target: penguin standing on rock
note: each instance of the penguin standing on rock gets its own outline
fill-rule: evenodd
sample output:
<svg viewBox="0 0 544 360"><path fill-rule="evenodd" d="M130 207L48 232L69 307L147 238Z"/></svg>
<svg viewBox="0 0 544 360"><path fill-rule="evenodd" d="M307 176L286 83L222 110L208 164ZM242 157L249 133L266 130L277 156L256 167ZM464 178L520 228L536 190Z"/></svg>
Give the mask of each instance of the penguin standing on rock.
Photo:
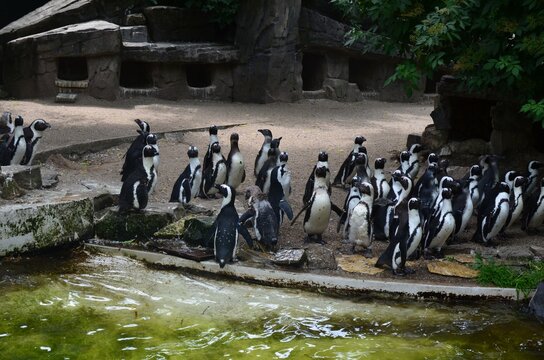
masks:
<svg viewBox="0 0 544 360"><path fill-rule="evenodd" d="M216 142L211 145L210 150L212 155L212 159L208 166L209 167L204 168L200 194L201 197L206 198L214 197L218 190L218 188L216 185L224 184L227 176L227 169L225 161L221 153L221 148L218 142Z"/></svg>
<svg viewBox="0 0 544 360"><path fill-rule="evenodd" d="M540 184L540 191L534 191L529 197L523 213L522 220L522 229L528 233L532 233L540 226L541 226L544 220L544 179L541 179Z"/></svg>
<svg viewBox="0 0 544 360"><path fill-rule="evenodd" d="M504 182L499 182L491 189L487 193L486 197L479 207L477 229L472 241L484 243L487 247L493 245L493 240L497 234L501 231L507 222L510 211L509 199L510 193L508 185Z"/></svg>
<svg viewBox="0 0 544 360"><path fill-rule="evenodd" d="M23 159L26 153L27 144L25 138L23 125L24 121L21 116L17 116L14 121L14 129L12 133L7 137L0 146L0 166L15 165L19 165Z"/></svg>
<svg viewBox="0 0 544 360"><path fill-rule="evenodd" d="M311 173L308 179L305 187L305 191L303 197L303 203L306 204L310 199L314 191L315 175L317 168L322 167L325 169L325 178L324 180L327 187L329 197L331 193L330 172L328 161L328 153L325 151L321 151L318 156L318 160Z"/></svg>
<svg viewBox="0 0 544 360"><path fill-rule="evenodd" d="M264 141L256 157L254 167L254 175L257 176L268 157L268 151L270 147L272 139L272 132L268 129L260 129L258 130L264 137Z"/></svg>
<svg viewBox="0 0 544 360"><path fill-rule="evenodd" d="M195 146L190 146L187 152L189 159L189 163L185 169L180 175L174 185L171 193L170 202L179 202L184 204L189 203L191 199L197 196L201 185L202 178L202 174L200 162L198 158L198 150Z"/></svg>
<svg viewBox="0 0 544 360"><path fill-rule="evenodd" d="M51 127L49 123L42 119L37 119L32 122L30 126L24 128L24 134L26 142L26 151L24 156L21 162L21 165L32 165L32 162L37 152L40 140L43 136L43 132L47 129Z"/></svg>
<svg viewBox="0 0 544 360"><path fill-rule="evenodd" d="M154 134L140 130L143 128L147 130L150 126L138 119L136 121L140 128L141 129L136 131L139 133L138 137L134 140L125 154L124 158L125 158L120 174L122 175L121 179L122 183L136 168L140 166L142 159L142 150L147 145L154 147L158 154L157 138ZM154 159L155 170L157 168L159 161L159 154ZM138 122L139 120L142 124Z"/></svg>
<svg viewBox="0 0 544 360"><path fill-rule="evenodd" d="M238 146L239 136L237 133L233 133L230 138L231 148L227 158L227 184L232 187L235 191L245 180L246 173L245 172L245 168L244 159L240 151Z"/></svg>
<svg viewBox="0 0 544 360"><path fill-rule="evenodd" d="M155 179L155 175L153 173L153 157L158 153L152 146L146 145L142 151L142 163L139 167L129 174L123 183L119 198L119 212L124 213L131 210L141 210L145 208L148 202L149 188L150 183Z"/></svg>
<svg viewBox="0 0 544 360"><path fill-rule="evenodd" d="M342 164L333 182L333 185L345 185L345 181L348 176L351 172L352 164L355 159L353 156L354 154L359 152L359 149L367 139L363 136L357 136L354 140L353 148L348 155Z"/></svg>
<svg viewBox="0 0 544 360"><path fill-rule="evenodd" d="M278 235L279 227L276 216L269 201L268 202L267 197L257 186L253 185L246 188L245 196L249 209L239 218L240 226L243 226L246 221L253 218L253 227L257 243L263 247L265 251L276 249L275 248L278 242Z"/></svg>

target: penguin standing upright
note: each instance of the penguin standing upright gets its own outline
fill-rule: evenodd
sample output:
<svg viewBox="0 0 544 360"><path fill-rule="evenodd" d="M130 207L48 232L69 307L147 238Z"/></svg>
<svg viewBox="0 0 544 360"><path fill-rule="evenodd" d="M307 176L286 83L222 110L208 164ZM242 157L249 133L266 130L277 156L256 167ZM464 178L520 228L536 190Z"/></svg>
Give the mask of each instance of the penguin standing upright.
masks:
<svg viewBox="0 0 544 360"><path fill-rule="evenodd" d="M342 215L340 217L337 227L337 232L339 232L342 225L344 225L343 234L343 238L347 240L347 224L351 215L353 209L359 202L361 198L360 187L360 180L358 177L354 177L352 180L350 189L346 196L344 203Z"/></svg>
<svg viewBox="0 0 544 360"><path fill-rule="evenodd" d="M421 202L420 206L420 210L425 222L431 215L433 207L434 200L438 194L438 181L436 177L436 174L438 170L438 166L437 163L430 163L427 168L424 174L419 178L413 191L412 196L419 198Z"/></svg>
<svg viewBox="0 0 544 360"><path fill-rule="evenodd" d="M510 191L509 204L509 214L506 222L501 232L503 232L514 224L520 217L523 212L524 204L524 197L523 190L525 186L527 181L525 177L521 176L517 176L514 180Z"/></svg>
<svg viewBox="0 0 544 360"><path fill-rule="evenodd" d="M14 128L14 120L12 116L11 112L3 112L1 116L0 117L0 135L8 134L13 132Z"/></svg>
<svg viewBox="0 0 544 360"><path fill-rule="evenodd" d="M138 167L140 166L142 159L142 152L143 148L147 145L154 147L158 154L158 149L156 136L151 133L145 132L140 129L137 131L139 134L135 140L131 144L124 156L125 159L120 173L122 176L120 180L124 182L127 177ZM158 155L154 159L154 164L156 168L158 161L157 159L159 155ZM146 128L150 127L147 125L143 125L140 127Z"/></svg>
<svg viewBox="0 0 544 360"><path fill-rule="evenodd" d="M256 157L254 167L254 175L257 176L268 157L268 150L270 149L270 145L272 140L272 132L268 129L261 129L257 130L264 136L264 141Z"/></svg>
<svg viewBox="0 0 544 360"><path fill-rule="evenodd" d="M419 144L413 144L409 149L410 156L409 161L409 165L405 172L408 175L413 179L414 179L418 176L420 166L419 161L419 153L422 149L422 146Z"/></svg>
<svg viewBox="0 0 544 360"><path fill-rule="evenodd" d="M396 207L409 197L411 190L413 186L413 182L409 176L404 175L399 171L395 171L392 175L393 184L396 189L395 191L395 195L391 196L394 192L392 187L389 198L374 203L373 212L373 225L374 235L376 239L386 239L390 238L391 232L391 220L394 214Z"/></svg>
<svg viewBox="0 0 544 360"><path fill-rule="evenodd" d="M187 152L187 156L189 157L189 163L180 175L174 185L172 191L170 198L170 202L189 203L191 199L197 196L199 191L202 179L202 174L200 162L198 158L198 150L195 146L190 146Z"/></svg>
<svg viewBox="0 0 544 360"><path fill-rule="evenodd" d="M542 170L540 170L544 167L544 163L537 161L529 161L527 168L527 175L526 173L527 182L524 191L526 197L530 195L538 189L539 179L540 174Z"/></svg>
<svg viewBox="0 0 544 360"><path fill-rule="evenodd" d="M348 221L346 225L347 238L349 243L353 245L353 251L356 251L361 248L363 249L363 255L368 258L372 257L372 249L371 247L373 235L372 208L373 210L374 191L372 185L366 181L358 184L360 192L360 200L352 210Z"/></svg>
<svg viewBox="0 0 544 360"><path fill-rule="evenodd" d="M313 193L315 184L315 172L317 168L322 167L325 169L325 178L324 180L327 187L328 194L331 195L330 171L328 161L328 153L325 151L321 151L318 155L318 160L311 173L306 183L305 190L303 197L303 203L306 204L310 199Z"/></svg>
<svg viewBox="0 0 544 360"><path fill-rule="evenodd" d="M510 193L508 185L504 182L500 182L487 192L486 198L481 204L478 213L477 229L472 241L484 243L486 246L493 245L493 238L502 230L508 219L510 211L509 199Z"/></svg>
<svg viewBox="0 0 544 360"><path fill-rule="evenodd" d="M464 186L456 186L452 188L452 209L456 225L453 238L455 238L464 232L472 216L474 209L473 201L470 195L470 184L465 182Z"/></svg>
<svg viewBox="0 0 544 360"><path fill-rule="evenodd" d="M24 134L26 143L26 151L24 156L21 162L21 165L32 165L32 162L37 152L39 145L41 139L45 130L51 127L49 123L42 119L37 119L32 122L30 126L24 128Z"/></svg>
<svg viewBox="0 0 544 360"><path fill-rule="evenodd" d="M386 159L384 158L376 158L374 168L374 173L371 179L372 184L374 188L374 194L376 199L387 198L390 190L390 186L385 177L384 170Z"/></svg>
<svg viewBox="0 0 544 360"><path fill-rule="evenodd" d="M277 218L278 225L282 225L284 216L285 214L289 219L293 219L293 213L287 197L285 193L285 187L282 181L284 174L282 174L282 166L276 166L272 171L270 177L270 186L268 194L268 199Z"/></svg>
<svg viewBox="0 0 544 360"><path fill-rule="evenodd" d="M351 171L351 164L355 159L353 156L354 154L359 152L359 149L366 140L365 136L355 136L353 148L348 155L342 164L333 182L333 185L345 185L345 180Z"/></svg>
<svg viewBox="0 0 544 360"><path fill-rule="evenodd" d="M540 184L540 191L535 191L528 197L523 214L522 219L522 230L526 231L527 233L531 233L535 230L540 226L541 226L544 220L544 179L541 179Z"/></svg>
<svg viewBox="0 0 544 360"><path fill-rule="evenodd" d="M258 244L263 246L264 250L274 250L278 242L279 234L278 236L279 227L277 219L273 209L265 194L256 186L252 185L246 189L245 196L248 206L248 210L241 216L239 221L241 227L248 219L253 219L253 228Z"/></svg>
<svg viewBox="0 0 544 360"><path fill-rule="evenodd" d="M216 125L211 125L208 130L209 134L209 142L206 154L205 155L203 161L203 169L204 169L208 168L211 164L213 160L213 155L212 146L215 142L219 144L218 133L218 129ZM222 156L224 161L225 160L223 156Z"/></svg>
<svg viewBox="0 0 544 360"><path fill-rule="evenodd" d="M142 164L128 175L122 185L119 200L119 212L123 213L133 209L136 210L142 210L147 206L149 191L148 189L150 181L153 181L153 174L152 170L153 166L153 158L157 153L156 149L148 145L142 149Z"/></svg>
<svg viewBox="0 0 544 360"><path fill-rule="evenodd" d="M23 119L21 116L17 116L14 121L14 130L4 142L0 149L0 166L13 165L19 165L24 157L26 152L27 144L24 135L23 123Z"/></svg>
<svg viewBox="0 0 544 360"><path fill-rule="evenodd" d="M291 172L288 168L287 164L288 160L288 152L281 152L279 158L278 180L282 186L285 199L288 200L292 191L291 184Z"/></svg>
<svg viewBox="0 0 544 360"><path fill-rule="evenodd" d="M227 185L231 186L235 191L245 180L246 173L245 172L245 168L244 159L240 151L238 146L239 136L237 133L233 133L230 138L231 148L226 161L227 169Z"/></svg>
<svg viewBox="0 0 544 360"><path fill-rule="evenodd" d="M399 170L404 174L409 175L408 172L407 172L410 166L410 159L411 155L409 151L402 151L400 154L399 158L400 164L397 170Z"/></svg>
<svg viewBox="0 0 544 360"><path fill-rule="evenodd" d="M259 172L255 183L264 193L268 193L270 185L270 175L272 171L279 163L279 156L281 152L279 148L282 137L271 140L270 147L268 150L268 157L261 168Z"/></svg>
<svg viewBox="0 0 544 360"><path fill-rule="evenodd" d="M224 184L227 174L227 169L225 161L221 153L221 148L218 142L211 144L210 151L212 155L212 159L207 168L204 168L202 178L200 194L201 197L206 198L215 197L215 195L218 191L218 187L216 185Z"/></svg>
<svg viewBox="0 0 544 360"><path fill-rule="evenodd" d="M447 187L443 187L440 196L439 208L433 213L428 221L425 225L424 242L424 255L426 259L432 258L431 251L435 251L436 257L443 257L442 248L446 242L453 234L455 230L455 219L452 212L452 205L451 201L452 195L452 190Z"/></svg>
<svg viewBox="0 0 544 360"><path fill-rule="evenodd" d="M478 190L480 197L478 207L482 203L487 195L487 192L494 188L499 181L498 160L495 155L485 155L480 161L480 165L482 168L482 175L478 183Z"/></svg>
<svg viewBox="0 0 544 360"><path fill-rule="evenodd" d="M367 182L371 183L371 173L369 172L368 157L365 147L361 147L358 153L353 154L354 160L350 165L351 170L348 176L343 180L343 184L350 184L354 176L358 176L362 182Z"/></svg>

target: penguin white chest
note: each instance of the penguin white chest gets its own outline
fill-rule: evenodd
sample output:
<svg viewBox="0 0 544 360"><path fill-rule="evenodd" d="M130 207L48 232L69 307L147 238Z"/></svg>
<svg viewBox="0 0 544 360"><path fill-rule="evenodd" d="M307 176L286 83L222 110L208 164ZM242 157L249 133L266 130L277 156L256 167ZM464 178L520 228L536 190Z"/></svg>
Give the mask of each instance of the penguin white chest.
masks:
<svg viewBox="0 0 544 360"><path fill-rule="evenodd" d="M369 247L371 242L372 234L369 209L368 205L360 202L354 208L351 214L349 221L349 235L348 237L349 241L357 245L367 248Z"/></svg>
<svg viewBox="0 0 544 360"><path fill-rule="evenodd" d="M230 169L228 179L228 185L229 185L236 189L242 182L243 177L245 169L244 168L244 160L242 155L238 152L233 155L231 159Z"/></svg>
<svg viewBox="0 0 544 360"><path fill-rule="evenodd" d="M140 181L136 181L133 185L133 208L136 209L140 209L140 204L139 204L137 191L140 184Z"/></svg>
<svg viewBox="0 0 544 360"><path fill-rule="evenodd" d="M315 196L311 206L309 210L310 214L308 220L304 222L304 230L307 234L311 235L316 234L321 234L327 229L330 215L331 207L330 199L326 190L322 189L316 189Z"/></svg>
<svg viewBox="0 0 544 360"><path fill-rule="evenodd" d="M24 136L19 136L21 137L18 137L15 144L16 146L15 152L12 159L10 163L12 165L19 165L21 162L25 154L26 150L27 143L26 142Z"/></svg>
<svg viewBox="0 0 544 360"><path fill-rule="evenodd" d="M441 226L435 237L431 242L429 248L436 248L441 249L449 237L451 236L455 229L455 220L453 214L449 211L442 216Z"/></svg>
<svg viewBox="0 0 544 360"><path fill-rule="evenodd" d="M485 237L486 240L489 240L495 237L504 226L508 218L509 212L509 205L508 201L504 201L493 211L494 215L496 215L496 219L495 223L490 229L489 233ZM491 222L491 219L486 220ZM498 211L498 214L494 213Z"/></svg>
<svg viewBox="0 0 544 360"><path fill-rule="evenodd" d="M198 194L200 189L202 178L202 173L200 168L193 173L193 176L191 188L191 198L195 198Z"/></svg>

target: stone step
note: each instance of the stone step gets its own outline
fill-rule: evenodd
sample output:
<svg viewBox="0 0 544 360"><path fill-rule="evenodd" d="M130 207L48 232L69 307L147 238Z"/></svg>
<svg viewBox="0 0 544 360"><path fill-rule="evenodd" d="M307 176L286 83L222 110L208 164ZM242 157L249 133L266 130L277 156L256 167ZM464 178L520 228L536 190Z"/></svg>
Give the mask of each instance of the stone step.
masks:
<svg viewBox="0 0 544 360"><path fill-rule="evenodd" d="M148 34L148 29L144 24L139 26L125 26L120 28L121 32L122 42L148 42L149 39Z"/></svg>
<svg viewBox="0 0 544 360"><path fill-rule="evenodd" d="M147 97L152 97L157 95L159 89L155 88L132 88L120 87L120 97L123 98L129 98L142 96Z"/></svg>
<svg viewBox="0 0 544 360"><path fill-rule="evenodd" d="M303 91L303 98L306 99L324 99L326 98L326 94L325 90L321 89L320 90L310 91Z"/></svg>
<svg viewBox="0 0 544 360"><path fill-rule="evenodd" d="M60 103L75 103L77 99L78 95L77 93L58 93L55 99L55 102Z"/></svg>

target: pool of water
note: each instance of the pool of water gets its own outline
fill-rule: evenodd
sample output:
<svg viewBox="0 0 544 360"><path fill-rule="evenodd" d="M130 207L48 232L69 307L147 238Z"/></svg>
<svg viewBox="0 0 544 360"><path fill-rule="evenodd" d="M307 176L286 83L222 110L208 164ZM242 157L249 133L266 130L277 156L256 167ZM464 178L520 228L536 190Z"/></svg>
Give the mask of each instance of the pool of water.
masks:
<svg viewBox="0 0 544 360"><path fill-rule="evenodd" d="M303 291L272 288L232 282L222 282L185 275L179 272L154 269L130 258L83 254L79 253L0 263L0 358L13 359L49 358L54 359L255 359L317 358L324 359L357 359L364 358L387 359L540 359L544 358L544 326L525 317L518 308L498 303L465 304L349 299L340 299Z"/></svg>

